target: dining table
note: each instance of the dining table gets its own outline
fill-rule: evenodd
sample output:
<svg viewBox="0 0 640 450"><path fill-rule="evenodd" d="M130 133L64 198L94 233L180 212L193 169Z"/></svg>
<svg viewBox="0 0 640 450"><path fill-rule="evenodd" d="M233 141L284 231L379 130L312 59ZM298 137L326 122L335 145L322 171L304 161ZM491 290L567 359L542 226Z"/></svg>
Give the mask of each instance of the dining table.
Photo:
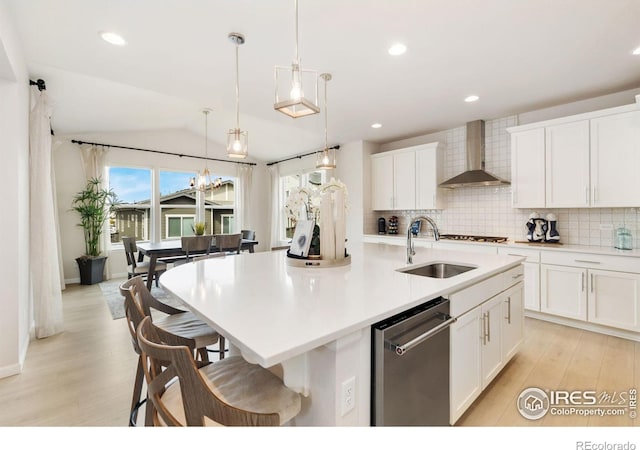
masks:
<svg viewBox="0 0 640 450"><path fill-rule="evenodd" d="M146 255L149 259L149 269L147 277L147 288L151 290L153 280L155 276L155 271L157 260L161 258L178 258L185 255L182 246L181 240L176 239L174 240L167 240L159 242L139 242L136 244L139 251L138 260L141 262ZM241 251L248 250L250 254L255 252L254 247L259 243L257 240L241 239ZM214 239L210 251L215 252L219 251Z"/></svg>

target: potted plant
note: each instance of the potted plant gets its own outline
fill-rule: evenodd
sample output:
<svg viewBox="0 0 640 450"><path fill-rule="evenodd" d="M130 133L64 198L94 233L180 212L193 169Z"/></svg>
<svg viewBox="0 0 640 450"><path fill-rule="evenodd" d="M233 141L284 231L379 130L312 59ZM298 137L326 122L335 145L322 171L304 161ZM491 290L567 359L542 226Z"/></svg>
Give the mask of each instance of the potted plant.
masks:
<svg viewBox="0 0 640 450"><path fill-rule="evenodd" d="M204 222L196 222L193 228L195 235L204 235L205 229L206 226Z"/></svg>
<svg viewBox="0 0 640 450"><path fill-rule="evenodd" d="M86 285L102 282L105 262L107 257L101 254L100 244L106 221L114 211L118 203L116 193L109 189L101 188L101 179L93 178L88 180L85 188L74 196L72 203L72 210L77 212L81 216L79 226L83 228L85 241L85 255L75 258L80 271L81 284Z"/></svg>

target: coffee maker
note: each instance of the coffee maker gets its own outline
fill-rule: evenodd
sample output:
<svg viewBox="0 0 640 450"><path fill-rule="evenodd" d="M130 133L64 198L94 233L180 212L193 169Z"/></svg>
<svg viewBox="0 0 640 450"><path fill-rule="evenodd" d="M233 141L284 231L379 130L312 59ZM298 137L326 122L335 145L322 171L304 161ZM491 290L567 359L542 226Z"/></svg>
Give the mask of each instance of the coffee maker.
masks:
<svg viewBox="0 0 640 450"><path fill-rule="evenodd" d="M378 234L386 234L386 220L382 217L378 219Z"/></svg>

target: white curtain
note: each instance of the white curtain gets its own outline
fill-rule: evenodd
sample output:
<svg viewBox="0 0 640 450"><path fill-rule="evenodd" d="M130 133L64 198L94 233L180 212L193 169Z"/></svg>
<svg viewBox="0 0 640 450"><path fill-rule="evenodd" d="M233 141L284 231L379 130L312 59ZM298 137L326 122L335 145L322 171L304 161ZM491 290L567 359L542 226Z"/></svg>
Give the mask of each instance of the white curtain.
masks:
<svg viewBox="0 0 640 450"><path fill-rule="evenodd" d="M80 148L81 158L86 179L98 178L103 179L105 168L105 164L104 162L109 149L108 147L92 145L82 145ZM110 236L107 224L105 224L101 239L100 246L103 252L107 257L111 256L109 250L108 252ZM105 279L109 280L111 277L110 263L105 265Z"/></svg>
<svg viewBox="0 0 640 450"><path fill-rule="evenodd" d="M253 169L253 165L241 164L237 164L236 174L237 180L235 188L235 232L239 232L243 229L251 229L250 204L250 199L252 183Z"/></svg>
<svg viewBox="0 0 640 450"><path fill-rule="evenodd" d="M282 209L285 206L281 204L279 184L280 186L280 171L278 163L273 165L269 166L269 170L271 178L271 184L270 182L271 190L270 194L271 202L271 220L270 243L270 247L276 247L281 245L280 238L280 230L279 228Z"/></svg>
<svg viewBox="0 0 640 450"><path fill-rule="evenodd" d="M63 315L57 233L56 234L55 207L56 199L54 194L51 131L50 121L51 109L48 103L46 91L40 91L35 86L31 88L30 133L30 273L34 313L35 334L38 339L54 335L63 331Z"/></svg>

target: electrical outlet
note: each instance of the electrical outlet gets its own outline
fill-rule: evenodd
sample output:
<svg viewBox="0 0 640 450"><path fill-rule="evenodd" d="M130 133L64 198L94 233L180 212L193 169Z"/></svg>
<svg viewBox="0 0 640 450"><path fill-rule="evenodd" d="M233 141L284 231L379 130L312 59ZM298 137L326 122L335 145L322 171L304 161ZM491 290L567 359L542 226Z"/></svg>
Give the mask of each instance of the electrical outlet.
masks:
<svg viewBox="0 0 640 450"><path fill-rule="evenodd" d="M356 386L356 377L352 377L342 382L342 408L341 415L344 416L353 409L354 409L356 400L356 394L355 390Z"/></svg>

